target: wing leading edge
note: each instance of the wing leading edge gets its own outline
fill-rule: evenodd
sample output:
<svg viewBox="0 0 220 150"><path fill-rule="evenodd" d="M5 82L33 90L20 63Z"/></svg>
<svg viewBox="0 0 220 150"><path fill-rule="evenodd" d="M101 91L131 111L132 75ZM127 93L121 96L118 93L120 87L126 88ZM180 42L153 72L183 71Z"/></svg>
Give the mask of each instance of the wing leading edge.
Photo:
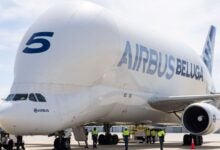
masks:
<svg viewBox="0 0 220 150"><path fill-rule="evenodd" d="M210 102L218 100L220 100L220 94L218 93L219 94L215 93L217 94L199 95L193 95L177 96L159 97L153 97L149 100L149 104L155 109L165 112L171 113L172 112L179 112L183 110L189 105L196 102Z"/></svg>

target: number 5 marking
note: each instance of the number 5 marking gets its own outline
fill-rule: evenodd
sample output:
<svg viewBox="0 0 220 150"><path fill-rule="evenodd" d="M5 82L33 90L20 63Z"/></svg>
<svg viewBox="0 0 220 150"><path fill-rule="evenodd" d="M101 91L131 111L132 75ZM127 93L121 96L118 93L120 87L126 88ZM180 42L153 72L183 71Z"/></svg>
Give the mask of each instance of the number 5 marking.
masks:
<svg viewBox="0 0 220 150"><path fill-rule="evenodd" d="M50 40L49 42L46 38L45 40L45 37L52 37L54 33L52 32L37 32L39 33L34 33L31 37L27 42L26 45L28 46L22 51L25 53L40 53L46 51L50 48ZM41 46L34 48L29 47L34 44L41 44Z"/></svg>

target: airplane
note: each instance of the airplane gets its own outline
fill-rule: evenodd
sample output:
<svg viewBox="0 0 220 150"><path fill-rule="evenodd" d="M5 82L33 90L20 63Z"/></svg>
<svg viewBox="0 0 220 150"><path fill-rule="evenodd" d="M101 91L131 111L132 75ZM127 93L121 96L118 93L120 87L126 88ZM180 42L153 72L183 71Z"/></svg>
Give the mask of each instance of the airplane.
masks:
<svg viewBox="0 0 220 150"><path fill-rule="evenodd" d="M212 78L214 48L216 28L211 25L203 50L202 56L198 55L193 49L176 41L165 37L157 36L155 32L135 27L132 22L99 5L86 1L76 1L53 7L43 14L27 31L20 44L16 57L14 71L14 81L9 96L0 104L0 126L7 132L18 136L31 135L56 135L54 142L54 149L69 149L69 133L73 131L75 138L79 140L85 138L84 125L91 124L103 124L106 134L100 136L100 143L117 144L118 137L109 132L111 125L122 124L131 124L162 125L167 126L175 124L182 125L191 133L184 135L183 143L187 145L194 139L196 145L202 145L203 141L202 136L217 131L220 127L220 117L219 104L220 94L216 92Z"/></svg>

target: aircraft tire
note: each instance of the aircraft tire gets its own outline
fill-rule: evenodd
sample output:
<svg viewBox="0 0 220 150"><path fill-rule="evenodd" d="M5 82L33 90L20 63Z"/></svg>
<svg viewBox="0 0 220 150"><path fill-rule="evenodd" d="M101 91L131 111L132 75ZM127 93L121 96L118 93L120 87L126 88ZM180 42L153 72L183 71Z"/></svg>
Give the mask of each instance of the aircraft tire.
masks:
<svg viewBox="0 0 220 150"><path fill-rule="evenodd" d="M99 145L114 145L118 144L119 139L117 135L113 135L113 136L110 134L105 135L101 134L98 139Z"/></svg>
<svg viewBox="0 0 220 150"><path fill-rule="evenodd" d="M192 137L191 135L185 134L183 138L183 145L191 145Z"/></svg>
<svg viewBox="0 0 220 150"><path fill-rule="evenodd" d="M112 143L113 145L117 145L119 140L118 135L114 134L112 137Z"/></svg>
<svg viewBox="0 0 220 150"><path fill-rule="evenodd" d="M54 149L56 150L60 150L61 149L61 145L59 137L58 139L57 137L54 141Z"/></svg>
<svg viewBox="0 0 220 150"><path fill-rule="evenodd" d="M62 150L70 150L70 138L62 138L61 144Z"/></svg>
<svg viewBox="0 0 220 150"><path fill-rule="evenodd" d="M203 137L201 136L197 136L197 146L201 146L203 143Z"/></svg>
<svg viewBox="0 0 220 150"><path fill-rule="evenodd" d="M200 145L204 144L203 143L203 138L204 137L200 136Z"/></svg>
<svg viewBox="0 0 220 150"><path fill-rule="evenodd" d="M199 145L199 141L198 136L194 135L192 135L193 140L194 138L194 143L196 146Z"/></svg>
<svg viewBox="0 0 220 150"><path fill-rule="evenodd" d="M200 145L200 143L199 136L193 136L194 142L196 146Z"/></svg>
<svg viewBox="0 0 220 150"><path fill-rule="evenodd" d="M183 145L186 145L187 137L186 133L183 137Z"/></svg>
<svg viewBox="0 0 220 150"><path fill-rule="evenodd" d="M99 144L100 145L104 145L105 141L105 135L101 134L101 136L100 134L98 140Z"/></svg>
<svg viewBox="0 0 220 150"><path fill-rule="evenodd" d="M113 143L113 139L111 134L107 134L106 136L105 134L105 145L112 145Z"/></svg>
<svg viewBox="0 0 220 150"><path fill-rule="evenodd" d="M192 135L191 136L194 140L194 144L197 146L201 146L203 144L203 140L202 136Z"/></svg>
<svg viewBox="0 0 220 150"><path fill-rule="evenodd" d="M54 149L57 150L70 150L70 146L71 148L70 143L70 138L62 138L60 141L60 138L56 138L54 141Z"/></svg>
<svg viewBox="0 0 220 150"><path fill-rule="evenodd" d="M13 150L14 143L12 139L10 139L7 146L7 150Z"/></svg>

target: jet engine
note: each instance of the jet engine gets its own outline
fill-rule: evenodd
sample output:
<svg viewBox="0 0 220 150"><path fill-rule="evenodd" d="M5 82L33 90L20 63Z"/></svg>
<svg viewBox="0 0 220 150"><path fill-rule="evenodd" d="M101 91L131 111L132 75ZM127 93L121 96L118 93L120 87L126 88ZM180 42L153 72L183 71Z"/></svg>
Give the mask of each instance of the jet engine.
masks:
<svg viewBox="0 0 220 150"><path fill-rule="evenodd" d="M184 110L182 118L182 123L187 130L191 133L197 135L203 135L211 133L213 133L219 129L220 127L220 111L214 106L210 104L206 103L195 103L190 105Z"/></svg>

